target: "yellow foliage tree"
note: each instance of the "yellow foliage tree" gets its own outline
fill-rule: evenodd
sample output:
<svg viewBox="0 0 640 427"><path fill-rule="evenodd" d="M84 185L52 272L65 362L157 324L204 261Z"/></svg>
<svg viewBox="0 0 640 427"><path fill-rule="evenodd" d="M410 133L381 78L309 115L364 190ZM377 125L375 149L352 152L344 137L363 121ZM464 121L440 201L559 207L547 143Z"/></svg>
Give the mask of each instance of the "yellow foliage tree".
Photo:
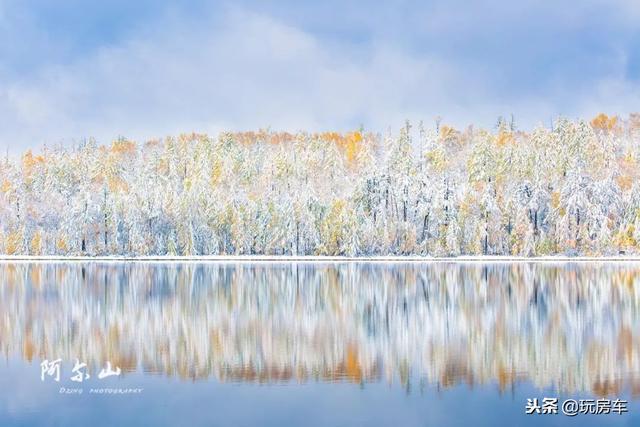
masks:
<svg viewBox="0 0 640 427"><path fill-rule="evenodd" d="M33 255L41 255L42 251L42 235L40 231L36 231L33 236L30 243L30 254Z"/></svg>
<svg viewBox="0 0 640 427"><path fill-rule="evenodd" d="M613 131L616 127L618 123L618 116L613 116L609 117L609 116L603 113L601 113L591 120L591 126L597 131L609 132Z"/></svg>
<svg viewBox="0 0 640 427"><path fill-rule="evenodd" d="M357 156L360 145L363 139L360 132L356 131L357 132L352 132L347 134L345 138L345 147L346 157L349 164L353 164Z"/></svg>
<svg viewBox="0 0 640 427"><path fill-rule="evenodd" d="M68 245L66 239L61 235L56 241L56 247L59 253L65 255L67 254L68 250Z"/></svg>
<svg viewBox="0 0 640 427"><path fill-rule="evenodd" d="M22 233L19 229L9 233L6 239L5 248L6 254L11 255L17 255L21 254L22 250Z"/></svg>
<svg viewBox="0 0 640 427"><path fill-rule="evenodd" d="M322 224L321 229L322 241L324 242L324 246L321 250L321 255L339 255L340 253L341 240L343 236L343 226L346 203L344 200L338 199L333 202L329 211Z"/></svg>

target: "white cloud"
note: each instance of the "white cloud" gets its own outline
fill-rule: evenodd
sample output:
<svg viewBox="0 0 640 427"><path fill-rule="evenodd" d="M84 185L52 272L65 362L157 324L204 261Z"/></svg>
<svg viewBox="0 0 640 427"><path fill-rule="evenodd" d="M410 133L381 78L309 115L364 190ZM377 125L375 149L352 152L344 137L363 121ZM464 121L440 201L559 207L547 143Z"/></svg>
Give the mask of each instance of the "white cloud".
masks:
<svg viewBox="0 0 640 427"><path fill-rule="evenodd" d="M253 129L270 126L275 129L348 129L363 125L378 132L399 125L406 119L431 121L437 114L457 125L472 123L492 125L498 115L514 113L521 125L530 126L562 112L589 112L598 104L598 111L615 107L617 112L624 113L639 100L628 91L638 89L620 73L602 78L592 92L578 93L560 81L549 92L523 96L499 91L500 77L489 67L474 66L428 52L417 54L390 40L359 45L330 43L316 35L266 15L233 9L197 22L175 18L158 21L126 42L101 48L66 64L46 65L22 78L0 80L0 145L10 145L17 150L42 144L93 136L104 142L121 135L141 139L192 131L218 132L222 129Z"/></svg>
<svg viewBox="0 0 640 427"><path fill-rule="evenodd" d="M138 138L145 138L184 131L214 131L224 128L240 129L271 126L280 129L353 128L362 122L368 124L397 125L407 113L420 113L424 105L431 105L435 114L437 106L448 102L452 94L447 91L454 82L455 70L437 59L412 58L390 46L375 46L362 58L353 56L349 50L329 48L311 35L265 16L235 10L229 12L221 28L204 26L194 30L181 24L157 29L156 36L136 39L119 46L104 48L90 56L64 66L47 66L34 78L10 82L0 97L0 108L9 125L0 128L0 139L24 146L94 135L102 139L109 139L121 134Z"/></svg>

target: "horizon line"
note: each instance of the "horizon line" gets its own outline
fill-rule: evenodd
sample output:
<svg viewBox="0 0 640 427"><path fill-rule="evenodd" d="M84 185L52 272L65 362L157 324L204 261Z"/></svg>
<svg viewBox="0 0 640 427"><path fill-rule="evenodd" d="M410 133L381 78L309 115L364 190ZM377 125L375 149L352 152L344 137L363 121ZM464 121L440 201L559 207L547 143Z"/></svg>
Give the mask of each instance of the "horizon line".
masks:
<svg viewBox="0 0 640 427"><path fill-rule="evenodd" d="M241 255L163 256L54 256L0 255L0 265L14 262L23 263L51 263L68 262L72 263L87 262L125 263L217 263L318 263L426 263L488 263L573 263L577 262L612 263L620 262L627 263L640 262L640 256L575 256L548 256L534 257L493 255L485 256L434 257L430 256L297 256Z"/></svg>

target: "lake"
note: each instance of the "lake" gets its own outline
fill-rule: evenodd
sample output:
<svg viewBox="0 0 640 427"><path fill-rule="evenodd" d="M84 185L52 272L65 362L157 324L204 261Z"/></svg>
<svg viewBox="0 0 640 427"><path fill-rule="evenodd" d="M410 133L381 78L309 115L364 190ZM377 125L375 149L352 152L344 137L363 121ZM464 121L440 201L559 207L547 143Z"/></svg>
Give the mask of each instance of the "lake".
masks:
<svg viewBox="0 0 640 427"><path fill-rule="evenodd" d="M500 263L410 262L278 263L40 262L2 262L0 270L0 426L351 426L640 425L640 264L625 262ZM563 404L573 398L588 413L594 405L626 407L626 413L564 415ZM558 398L558 414L525 414L528 399Z"/></svg>

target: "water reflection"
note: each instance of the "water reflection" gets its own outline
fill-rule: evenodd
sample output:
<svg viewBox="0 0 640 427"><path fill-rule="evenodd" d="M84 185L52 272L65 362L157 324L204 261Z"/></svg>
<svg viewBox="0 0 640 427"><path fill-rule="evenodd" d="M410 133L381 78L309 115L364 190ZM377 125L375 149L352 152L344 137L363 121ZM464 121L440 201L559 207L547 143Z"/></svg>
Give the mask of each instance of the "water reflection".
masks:
<svg viewBox="0 0 640 427"><path fill-rule="evenodd" d="M222 381L261 382L348 381L362 383L373 381L398 382L408 388L421 382L445 388L463 382L472 385L496 382L502 390L525 379L540 388L553 388L563 393L588 392L597 395L640 394L640 266L631 264L397 264L184 264L108 263L102 264L0 263L0 351L8 357L18 355L26 360L53 358L86 360L94 373L107 359L128 372L137 371L194 380L212 378Z"/></svg>

